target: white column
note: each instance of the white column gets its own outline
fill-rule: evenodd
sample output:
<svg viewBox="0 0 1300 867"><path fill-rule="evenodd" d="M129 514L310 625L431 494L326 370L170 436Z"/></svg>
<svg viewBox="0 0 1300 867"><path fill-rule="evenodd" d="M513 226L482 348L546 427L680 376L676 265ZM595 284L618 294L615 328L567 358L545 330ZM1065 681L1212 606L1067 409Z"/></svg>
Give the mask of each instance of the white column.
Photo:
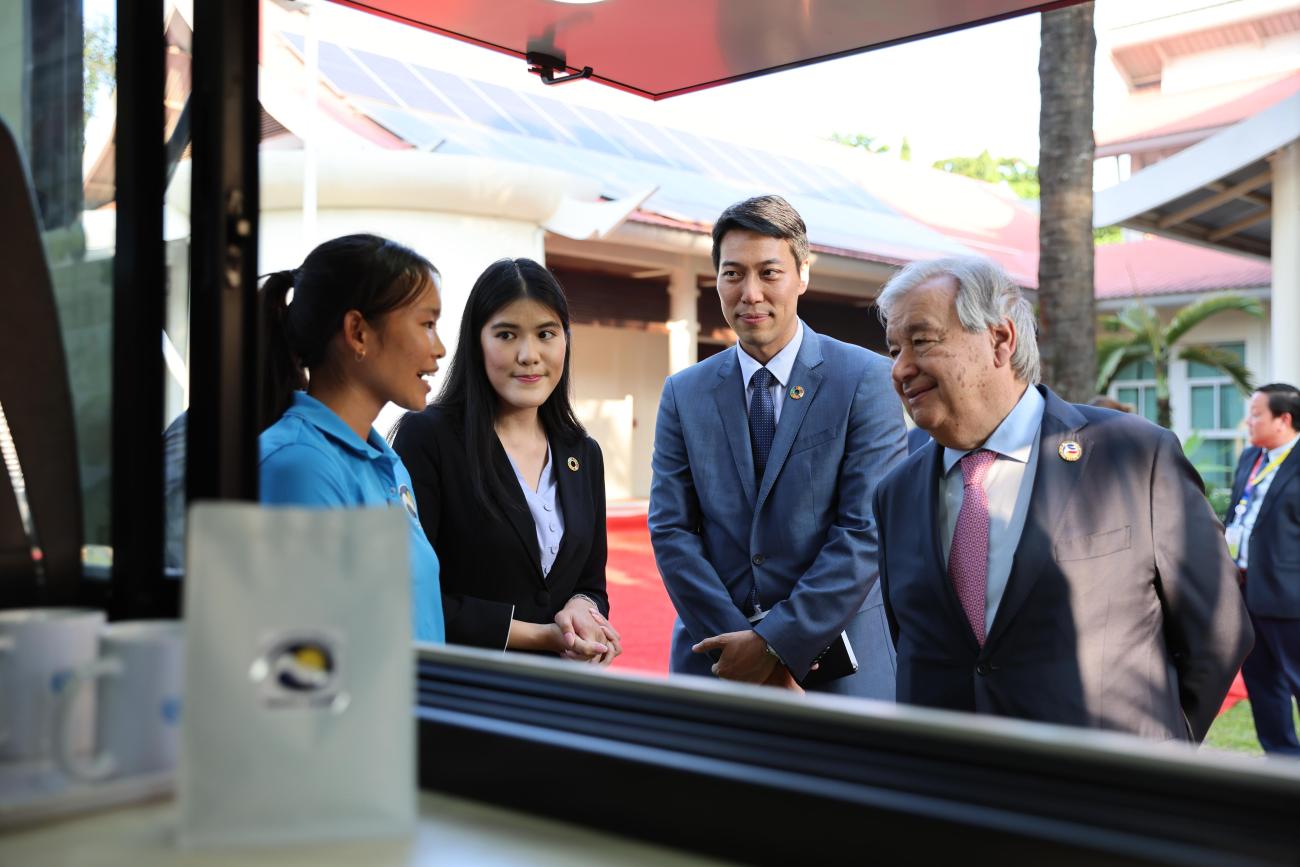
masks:
<svg viewBox="0 0 1300 867"><path fill-rule="evenodd" d="M1268 377L1269 381L1300 384L1300 340L1295 339L1300 326L1300 141L1294 141L1269 158L1273 169L1272 237L1271 346L1272 351L1271 368Z"/></svg>
<svg viewBox="0 0 1300 867"><path fill-rule="evenodd" d="M669 373L674 374L694 364L698 358L698 340L699 328L697 302L699 294L694 270L685 262L682 266L672 269L668 290L670 307L667 325L669 332Z"/></svg>
<svg viewBox="0 0 1300 867"><path fill-rule="evenodd" d="M302 223L302 234L303 258L316 246L318 239L318 171L319 117L318 103L319 73L319 42L317 33L316 12L310 5L303 3L303 10L306 25L305 42L304 84L307 96L303 129L299 130L303 143Z"/></svg>

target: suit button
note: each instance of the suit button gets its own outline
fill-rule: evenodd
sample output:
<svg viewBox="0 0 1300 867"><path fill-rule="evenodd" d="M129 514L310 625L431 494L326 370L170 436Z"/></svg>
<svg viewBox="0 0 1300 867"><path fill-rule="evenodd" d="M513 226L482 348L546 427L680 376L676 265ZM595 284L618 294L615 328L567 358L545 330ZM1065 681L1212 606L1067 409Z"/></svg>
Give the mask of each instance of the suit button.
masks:
<svg viewBox="0 0 1300 867"><path fill-rule="evenodd" d="M977 664L976 669L976 673L982 676L986 675L990 672L990 668L986 663L982 662Z"/></svg>
<svg viewBox="0 0 1300 867"><path fill-rule="evenodd" d="M546 607L550 605L550 592L543 590L537 592L535 599L537 604L542 607Z"/></svg>
<svg viewBox="0 0 1300 867"><path fill-rule="evenodd" d="M765 559L764 555L760 554L755 554L752 558L751 563L756 566L760 566L764 563Z"/></svg>

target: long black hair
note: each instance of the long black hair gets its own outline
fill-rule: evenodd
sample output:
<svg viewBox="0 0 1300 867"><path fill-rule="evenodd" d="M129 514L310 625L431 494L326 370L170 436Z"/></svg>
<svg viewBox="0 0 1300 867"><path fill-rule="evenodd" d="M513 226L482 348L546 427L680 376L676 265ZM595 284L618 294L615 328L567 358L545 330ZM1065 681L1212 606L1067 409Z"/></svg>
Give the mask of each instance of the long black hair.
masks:
<svg viewBox="0 0 1300 867"><path fill-rule="evenodd" d="M260 291L262 356L266 365L259 398L259 432L274 423L290 405L293 392L307 386L307 370L316 375L330 364L329 348L348 311L355 310L371 322L414 301L439 272L427 259L407 247L373 234L355 234L332 239L317 246L298 268L269 274Z"/></svg>
<svg viewBox="0 0 1300 867"><path fill-rule="evenodd" d="M499 514L499 504L510 503L504 485L516 483L492 471L491 449L496 445L495 425L499 398L488 377L480 335L493 316L504 307L520 299L531 299L554 311L560 322L567 342L561 378L537 413L547 439L573 446L587 435L572 407L570 393L571 328L569 307L562 287L548 269L529 258L501 259L489 266L475 282L464 309L457 345L444 383L435 402L459 416L463 425L468 467L476 498L491 514Z"/></svg>

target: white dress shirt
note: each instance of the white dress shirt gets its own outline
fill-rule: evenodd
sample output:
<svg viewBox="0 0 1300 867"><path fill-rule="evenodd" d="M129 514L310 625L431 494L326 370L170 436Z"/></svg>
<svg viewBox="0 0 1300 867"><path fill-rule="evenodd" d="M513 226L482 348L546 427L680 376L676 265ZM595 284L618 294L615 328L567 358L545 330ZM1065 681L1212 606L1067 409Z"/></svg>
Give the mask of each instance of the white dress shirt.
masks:
<svg viewBox="0 0 1300 867"><path fill-rule="evenodd" d="M997 457L985 476L984 484L989 506L989 553L987 570L985 628L990 630L1008 581L1015 554L1026 519L1037 467L1041 426L1045 408L1045 400L1035 387L1029 385L1015 407L980 447L995 452ZM957 462L969 452L945 448L943 454L943 475L940 480L939 515L944 561L946 565L964 494L964 479Z"/></svg>
<svg viewBox="0 0 1300 867"><path fill-rule="evenodd" d="M738 342L736 349L741 371L747 410L752 399L753 390L750 384L753 374L761 367L766 366L775 379L769 388L772 392L774 415L774 422L779 423L783 403L792 374L792 369L802 343L804 326L801 320L794 336L766 365L761 364L746 352Z"/></svg>
<svg viewBox="0 0 1300 867"><path fill-rule="evenodd" d="M1284 465L1290 461L1300 459L1293 450L1284 463L1259 482L1252 493L1248 510L1240 519L1242 530L1241 542L1238 552L1237 565L1243 569L1247 567L1250 536L1259 514L1262 505L1274 478ZM1260 471L1274 460L1289 449L1293 449L1300 440L1300 433L1288 442L1267 452L1259 466ZM1234 508L1238 503L1233 503ZM1237 520L1234 514L1234 522Z"/></svg>
<svg viewBox="0 0 1300 867"><path fill-rule="evenodd" d="M534 523L543 576L547 577L557 558L558 549L564 536L564 518L559 504L557 481L548 446L545 462L540 475L537 490L533 490L508 452L507 457L515 474Z"/></svg>

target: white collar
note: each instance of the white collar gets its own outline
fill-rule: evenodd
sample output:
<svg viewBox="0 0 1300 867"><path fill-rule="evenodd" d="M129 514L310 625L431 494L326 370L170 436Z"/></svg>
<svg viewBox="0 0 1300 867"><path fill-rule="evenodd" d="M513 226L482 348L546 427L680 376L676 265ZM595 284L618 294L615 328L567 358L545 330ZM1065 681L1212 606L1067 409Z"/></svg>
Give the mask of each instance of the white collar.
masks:
<svg viewBox="0 0 1300 867"><path fill-rule="evenodd" d="M1039 435L1046 404L1043 397L1035 386L1029 384L1013 409L979 448L989 450L1022 463L1028 463L1034 441ZM944 448L944 475L946 475L958 461L972 450L966 451Z"/></svg>
<svg viewBox="0 0 1300 867"><path fill-rule="evenodd" d="M1267 460L1274 460L1289 449L1293 448L1300 439L1300 434L1299 432L1286 443L1274 449L1267 451Z"/></svg>
<svg viewBox="0 0 1300 867"><path fill-rule="evenodd" d="M800 320L795 335L765 366L748 354L738 342L736 349L742 375L742 381L747 389L754 373L761 367L766 367L776 379L779 386L783 388L791 379L793 367L801 347L804 334L804 324Z"/></svg>

